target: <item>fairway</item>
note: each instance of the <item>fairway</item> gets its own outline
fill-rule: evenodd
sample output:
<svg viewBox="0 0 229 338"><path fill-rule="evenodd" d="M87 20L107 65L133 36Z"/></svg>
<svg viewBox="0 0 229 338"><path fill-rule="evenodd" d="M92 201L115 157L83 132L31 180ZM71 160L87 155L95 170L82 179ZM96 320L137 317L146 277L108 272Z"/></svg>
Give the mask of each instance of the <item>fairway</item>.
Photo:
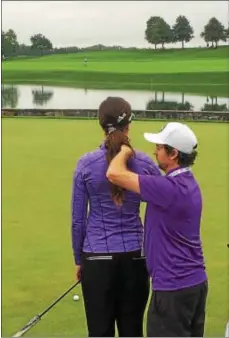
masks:
<svg viewBox="0 0 229 338"><path fill-rule="evenodd" d="M19 58L4 62L2 67L4 83L25 83L59 85L73 87L111 89L153 89L179 92L184 91L188 93L197 93L205 95L224 96L228 97L228 47L220 47L215 50L210 50L202 48L179 50L167 50L115 51L81 52L73 54L51 55L41 57L27 58ZM88 64L85 68L83 61L86 56L88 60Z"/></svg>
<svg viewBox="0 0 229 338"><path fill-rule="evenodd" d="M23 60L19 62L10 62L3 68L16 71L20 67L20 71L33 71L35 67L39 71L52 71L61 70L63 71L68 70L86 72L90 71L97 72L133 73L147 74L150 73L155 74L166 73L207 72L224 72L228 65L228 59L211 60L207 59L185 60L172 60L172 62L168 60L159 60L144 62L135 62L131 61L127 63L118 61L104 62L90 62L86 68L82 62L82 61L72 59L67 62L63 59L58 61L53 58L36 59L31 59L27 61Z"/></svg>
<svg viewBox="0 0 229 338"><path fill-rule="evenodd" d="M70 216L72 177L74 168L79 157L86 152L94 149L104 140L97 121L41 119L3 119L2 121L2 289L2 336L10 336L35 315L41 312L74 282L74 271L73 256L71 247ZM209 291L205 336L223 336L228 314L228 250L226 246L228 242L228 171L229 167L227 154L229 150L227 124L207 123L189 123L199 137L199 158L193 169L203 191L203 207L202 238L209 280ZM86 336L87 332L80 286L68 295L29 332L30 337L60 337ZM142 134L146 131L158 131L165 122L145 122L135 121L131 127L131 136L134 146L152 155L152 145L144 141ZM71 296L75 293L80 294L80 301L74 303ZM142 206L142 217L144 214L144 206Z"/></svg>

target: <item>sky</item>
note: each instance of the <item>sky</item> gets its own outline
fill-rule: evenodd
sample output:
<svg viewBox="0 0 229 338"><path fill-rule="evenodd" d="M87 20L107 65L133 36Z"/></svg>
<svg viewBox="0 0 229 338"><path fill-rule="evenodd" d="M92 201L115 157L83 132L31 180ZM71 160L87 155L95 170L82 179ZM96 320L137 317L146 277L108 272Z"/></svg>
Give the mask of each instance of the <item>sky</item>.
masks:
<svg viewBox="0 0 229 338"><path fill-rule="evenodd" d="M194 29L195 37L192 41L187 44L188 47L201 46L205 45L204 41L200 38L200 34L204 26L213 15L228 28L229 5L229 1L46 1L6 1L2 0L2 29L7 30L11 27L17 34L19 43L30 44L30 36L37 33L41 33L51 40L54 47L76 46L81 47L99 44L110 45L119 45L129 47L133 46L140 47L151 47L143 36L145 36L146 22L150 16L161 16L171 25L173 25L178 15L185 15L189 19Z"/></svg>

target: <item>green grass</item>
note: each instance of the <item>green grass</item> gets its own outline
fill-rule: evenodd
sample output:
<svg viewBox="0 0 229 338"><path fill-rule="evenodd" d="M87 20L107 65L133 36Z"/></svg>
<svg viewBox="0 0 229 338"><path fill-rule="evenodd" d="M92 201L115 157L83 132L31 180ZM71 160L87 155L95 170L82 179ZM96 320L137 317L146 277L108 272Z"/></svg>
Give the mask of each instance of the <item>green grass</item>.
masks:
<svg viewBox="0 0 229 338"><path fill-rule="evenodd" d="M53 85L91 88L112 89L150 89L179 92L193 93L207 95L224 96L228 96L228 87L229 83L228 76L228 47L222 47L215 50L197 49L154 51L147 50L137 51L109 51L69 54L55 55L33 58L19 58L3 63L2 69L3 75L3 81L6 83L27 83ZM83 61L86 55L89 61L87 67L84 66Z"/></svg>
<svg viewBox="0 0 229 338"><path fill-rule="evenodd" d="M191 60L196 58L200 58L226 59L228 56L228 46L222 46L216 49L196 48L175 49L155 50L135 50L97 51L83 52L64 54L47 55L45 58L50 60L53 62L61 62L63 59L68 60L73 60L82 62L86 56L91 61L99 61L107 62L120 60L121 61L146 61L166 59L182 59ZM12 60L14 61L24 62L28 60L32 62L37 62L38 57L26 57L22 58L19 57ZM41 60L45 57L40 57Z"/></svg>
<svg viewBox="0 0 229 338"><path fill-rule="evenodd" d="M36 314L42 311L74 282L74 268L70 236L70 209L72 174L78 158L84 153L97 147L103 138L97 121L26 119L6 119L2 119L2 315L2 336L10 336ZM202 188L204 204L202 227L202 237L209 279L209 293L207 311L206 336L223 336L228 314L228 250L226 246L228 239L228 156L228 124L206 123L190 123L196 132L199 139L199 158L193 169ZM28 336L35 337L54 337L87 336L82 296L79 302L72 302L72 294L77 293L81 296L80 286L66 297L31 330ZM151 145L143 140L142 135L143 131L158 131L164 122L136 122L132 124L131 135L133 145L151 155L153 150Z"/></svg>

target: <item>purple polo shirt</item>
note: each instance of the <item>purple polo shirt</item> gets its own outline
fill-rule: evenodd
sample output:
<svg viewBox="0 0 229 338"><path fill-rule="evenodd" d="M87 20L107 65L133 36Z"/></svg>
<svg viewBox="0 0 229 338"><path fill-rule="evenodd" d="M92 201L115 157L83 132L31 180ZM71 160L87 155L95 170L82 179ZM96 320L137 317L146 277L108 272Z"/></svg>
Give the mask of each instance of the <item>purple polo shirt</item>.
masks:
<svg viewBox="0 0 229 338"><path fill-rule="evenodd" d="M166 290L164 291L177 290L196 285L203 282L207 279L204 262L200 237L200 226L202 207L202 199L200 189L191 171L184 172L174 177L169 176L174 170L169 172L166 176L156 177L145 175L139 175L140 194L142 198L148 202L146 211L145 222L145 251L147 262L147 266L149 273L152 278L153 290Z"/></svg>
<svg viewBox="0 0 229 338"><path fill-rule="evenodd" d="M140 206L141 198L139 194L126 191L124 197L124 204L118 208L112 200L111 195L110 184L106 177L108 166L106 158L106 150L103 144L99 149L86 154L79 159L73 178L72 207L72 244L76 264L80 264L81 252L105 253L126 252L140 250L143 244L143 228L140 216ZM161 175L159 170L150 157L140 151L136 151L136 156L130 159L128 163L128 168L135 173L142 175Z"/></svg>

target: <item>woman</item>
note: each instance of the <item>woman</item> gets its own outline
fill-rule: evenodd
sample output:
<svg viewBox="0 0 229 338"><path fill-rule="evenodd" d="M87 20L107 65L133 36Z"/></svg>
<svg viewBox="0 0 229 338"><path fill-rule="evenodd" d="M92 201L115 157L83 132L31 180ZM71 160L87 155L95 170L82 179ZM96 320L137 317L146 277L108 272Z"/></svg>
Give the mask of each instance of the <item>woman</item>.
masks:
<svg viewBox="0 0 229 338"><path fill-rule="evenodd" d="M141 253L143 242L143 228L140 216L140 199L137 194L125 191L117 186L110 184L106 178L106 173L109 164L113 158L120 150L123 144L130 146L130 142L128 136L131 120L133 116L130 104L120 97L109 97L99 106L99 122L105 135L105 141L97 150L88 153L79 159L74 175L73 184L72 207L72 243L76 267L76 278L81 279L88 330L88 336L93 337L115 337L115 323L116 321L119 336L125 337L129 336L136 337L143 336L143 318L149 290L148 277L144 258ZM160 175L160 171L148 156L136 150L134 158L129 161L128 165L130 169L139 174Z"/></svg>

